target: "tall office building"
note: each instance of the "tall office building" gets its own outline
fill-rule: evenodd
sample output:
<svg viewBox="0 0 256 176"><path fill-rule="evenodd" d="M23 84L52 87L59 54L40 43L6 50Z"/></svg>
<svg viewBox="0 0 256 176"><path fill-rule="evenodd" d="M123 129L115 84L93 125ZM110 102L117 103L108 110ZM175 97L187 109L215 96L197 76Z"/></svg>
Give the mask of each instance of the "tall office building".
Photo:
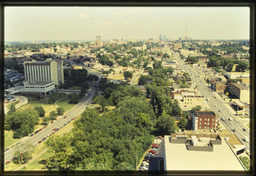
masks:
<svg viewBox="0 0 256 176"><path fill-rule="evenodd" d="M54 83L57 87L60 83L64 83L63 63L63 61L62 60L58 60L46 59L48 60L41 62L43 61L37 62L39 61L25 61L24 64L25 82L31 83L50 82L54 82Z"/></svg>
<svg viewBox="0 0 256 176"><path fill-rule="evenodd" d="M160 33L159 38L159 40L162 41L162 37Z"/></svg>

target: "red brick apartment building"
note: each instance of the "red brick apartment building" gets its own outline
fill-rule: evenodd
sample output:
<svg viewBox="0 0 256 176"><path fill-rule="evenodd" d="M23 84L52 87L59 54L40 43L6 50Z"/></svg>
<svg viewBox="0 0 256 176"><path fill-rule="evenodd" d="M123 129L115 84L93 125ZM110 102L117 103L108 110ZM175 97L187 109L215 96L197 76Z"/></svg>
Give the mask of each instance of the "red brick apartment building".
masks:
<svg viewBox="0 0 256 176"><path fill-rule="evenodd" d="M214 112L210 111L198 111L194 113L192 119L192 129L196 131L196 130L207 129L216 129L216 116Z"/></svg>

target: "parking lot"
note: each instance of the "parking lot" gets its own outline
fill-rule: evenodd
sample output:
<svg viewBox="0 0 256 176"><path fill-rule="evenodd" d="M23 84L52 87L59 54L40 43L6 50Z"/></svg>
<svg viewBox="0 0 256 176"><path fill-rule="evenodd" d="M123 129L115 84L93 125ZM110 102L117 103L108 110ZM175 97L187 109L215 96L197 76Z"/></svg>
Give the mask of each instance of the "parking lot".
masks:
<svg viewBox="0 0 256 176"><path fill-rule="evenodd" d="M164 145L163 136L156 136L156 137L153 143L144 158L139 168L140 171L163 171L163 161L162 163L164 156Z"/></svg>

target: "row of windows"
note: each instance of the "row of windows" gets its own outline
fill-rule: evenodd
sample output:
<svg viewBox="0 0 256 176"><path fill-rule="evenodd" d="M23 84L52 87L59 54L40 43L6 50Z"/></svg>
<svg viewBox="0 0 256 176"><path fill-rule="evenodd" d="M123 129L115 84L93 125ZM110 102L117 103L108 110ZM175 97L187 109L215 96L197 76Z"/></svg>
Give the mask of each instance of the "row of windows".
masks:
<svg viewBox="0 0 256 176"><path fill-rule="evenodd" d="M210 122L207 123L205 122L204 124L207 125L211 124L209 123ZM199 125L203 124L202 123L200 121ZM213 123L212 123L213 126L215 124Z"/></svg>
<svg viewBox="0 0 256 176"><path fill-rule="evenodd" d="M210 118L206 119L204 120L206 121L210 121ZM200 118L200 121L202 121L202 118ZM214 121L214 119L211 120Z"/></svg>
<svg viewBox="0 0 256 176"><path fill-rule="evenodd" d="M204 126L204 129L209 129L209 126ZM199 125L199 129L202 129L201 125L200 127Z"/></svg>
<svg viewBox="0 0 256 176"><path fill-rule="evenodd" d="M51 80L49 73L50 75L50 71L48 66L36 65L30 65L32 66L26 65L25 73L26 79L28 82L45 81L50 81L50 78Z"/></svg>

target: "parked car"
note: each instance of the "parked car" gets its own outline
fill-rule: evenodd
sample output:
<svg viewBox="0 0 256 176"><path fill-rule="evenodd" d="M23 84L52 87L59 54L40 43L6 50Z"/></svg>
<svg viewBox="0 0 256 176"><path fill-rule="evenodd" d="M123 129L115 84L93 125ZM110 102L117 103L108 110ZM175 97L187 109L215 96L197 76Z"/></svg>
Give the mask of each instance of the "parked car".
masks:
<svg viewBox="0 0 256 176"><path fill-rule="evenodd" d="M72 118L71 121L75 119L73 118Z"/></svg>
<svg viewBox="0 0 256 176"><path fill-rule="evenodd" d="M249 142L249 138L246 136L245 135L243 140L246 142Z"/></svg>
<svg viewBox="0 0 256 176"><path fill-rule="evenodd" d="M11 148L6 148L4 151L4 152L9 150Z"/></svg>
<svg viewBox="0 0 256 176"><path fill-rule="evenodd" d="M247 131L247 129L245 128L242 129L245 131Z"/></svg>
<svg viewBox="0 0 256 176"><path fill-rule="evenodd" d="M53 131L56 131L56 128L54 128Z"/></svg>
<svg viewBox="0 0 256 176"><path fill-rule="evenodd" d="M65 123L62 125L66 126L68 124Z"/></svg>
<svg viewBox="0 0 256 176"><path fill-rule="evenodd" d="M231 130L234 132L237 130L233 129Z"/></svg>
<svg viewBox="0 0 256 176"><path fill-rule="evenodd" d="M148 151L153 154L155 154L157 153L153 150Z"/></svg>
<svg viewBox="0 0 256 176"><path fill-rule="evenodd" d="M40 129L38 130L41 131L44 129L42 128Z"/></svg>
<svg viewBox="0 0 256 176"><path fill-rule="evenodd" d="M25 153L20 153L20 155L23 155Z"/></svg>
<svg viewBox="0 0 256 176"><path fill-rule="evenodd" d="M41 140L44 141L46 138L45 137Z"/></svg>
<svg viewBox="0 0 256 176"><path fill-rule="evenodd" d="M38 145L39 144L43 141L38 141Z"/></svg>
<svg viewBox="0 0 256 176"><path fill-rule="evenodd" d="M10 163L10 161L8 161L4 164L6 165Z"/></svg>
<svg viewBox="0 0 256 176"><path fill-rule="evenodd" d="M64 116L64 119L68 118L66 117L68 116Z"/></svg>
<svg viewBox="0 0 256 176"><path fill-rule="evenodd" d="M35 134L30 134L30 138L31 137Z"/></svg>
<svg viewBox="0 0 256 176"><path fill-rule="evenodd" d="M51 121L50 124L53 124L53 121Z"/></svg>
<svg viewBox="0 0 256 176"><path fill-rule="evenodd" d="M38 131L35 131L35 135L36 134L40 131L36 130Z"/></svg>

